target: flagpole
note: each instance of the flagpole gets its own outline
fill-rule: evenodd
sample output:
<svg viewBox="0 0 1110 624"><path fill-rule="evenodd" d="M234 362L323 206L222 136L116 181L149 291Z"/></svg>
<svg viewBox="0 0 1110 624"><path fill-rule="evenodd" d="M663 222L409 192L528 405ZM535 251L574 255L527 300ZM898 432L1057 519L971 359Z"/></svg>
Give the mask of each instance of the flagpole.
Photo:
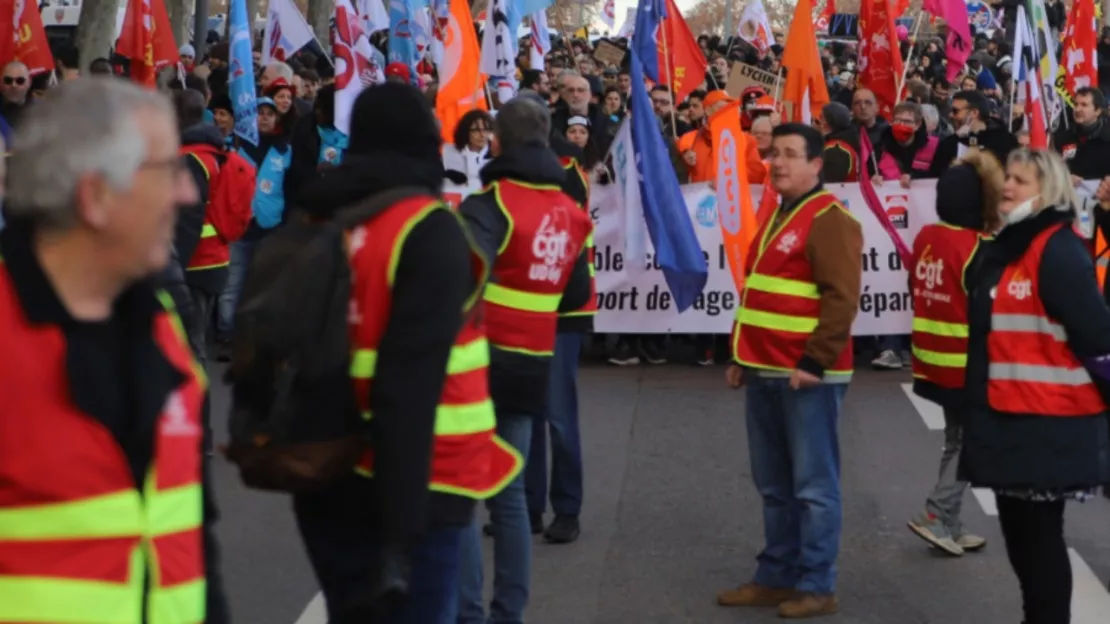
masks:
<svg viewBox="0 0 1110 624"><path fill-rule="evenodd" d="M909 69L914 53L917 39L922 22L923 11L919 11L915 18L914 28L910 37L911 46L908 54L905 60L902 75L897 85L896 99L901 100Z"/></svg>
<svg viewBox="0 0 1110 624"><path fill-rule="evenodd" d="M674 84L674 78L671 69L669 50L667 39L667 29L665 24L660 23L659 27L659 31L661 35L664 55L665 75L667 82L667 90L670 101L670 112L672 136L677 142L676 114L675 109Z"/></svg>

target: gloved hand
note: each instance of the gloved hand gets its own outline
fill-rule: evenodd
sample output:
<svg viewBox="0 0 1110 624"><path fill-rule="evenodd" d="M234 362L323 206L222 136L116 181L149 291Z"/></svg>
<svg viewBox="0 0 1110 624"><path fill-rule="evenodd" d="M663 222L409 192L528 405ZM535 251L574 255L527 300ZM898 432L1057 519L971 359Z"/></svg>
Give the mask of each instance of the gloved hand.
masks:
<svg viewBox="0 0 1110 624"><path fill-rule="evenodd" d="M376 559L362 591L347 604L332 624L373 624L384 621L386 617L395 612L407 597L411 573L411 567L408 556L399 547L386 547Z"/></svg>

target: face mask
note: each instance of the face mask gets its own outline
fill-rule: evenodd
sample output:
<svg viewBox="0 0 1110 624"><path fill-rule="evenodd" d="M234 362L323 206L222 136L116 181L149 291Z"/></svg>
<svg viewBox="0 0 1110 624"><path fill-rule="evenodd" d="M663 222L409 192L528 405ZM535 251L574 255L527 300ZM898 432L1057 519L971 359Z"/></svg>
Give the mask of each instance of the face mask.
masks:
<svg viewBox="0 0 1110 624"><path fill-rule="evenodd" d="M896 141L900 143L905 143L913 137L916 129L911 125L899 124L892 125L892 134Z"/></svg>
<svg viewBox="0 0 1110 624"><path fill-rule="evenodd" d="M968 137L971 133L972 126L973 122L970 117L969 117L967 122L955 130L956 135L962 138Z"/></svg>
<svg viewBox="0 0 1110 624"><path fill-rule="evenodd" d="M1017 205L1008 214L1001 215L1005 225L1012 225L1020 222L1028 218L1034 213L1036 200L1039 198L1039 195L1030 198Z"/></svg>

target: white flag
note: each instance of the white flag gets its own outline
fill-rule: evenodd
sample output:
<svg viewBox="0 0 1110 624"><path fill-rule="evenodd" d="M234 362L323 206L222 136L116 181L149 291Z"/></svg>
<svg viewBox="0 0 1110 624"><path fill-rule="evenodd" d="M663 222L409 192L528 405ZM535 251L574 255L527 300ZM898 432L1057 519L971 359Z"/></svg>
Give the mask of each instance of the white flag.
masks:
<svg viewBox="0 0 1110 624"><path fill-rule="evenodd" d="M350 112L354 102L365 87L384 82L383 56L370 44L367 34L363 30L361 17L350 0L336 0L332 20L331 41L335 59L335 101L334 122L336 129L344 133L349 132Z"/></svg>
<svg viewBox="0 0 1110 624"><path fill-rule="evenodd" d="M750 0L746 5L740 17L737 34L741 38L754 46L761 54L765 54L775 42L773 36L769 20L761 0Z"/></svg>
<svg viewBox="0 0 1110 624"><path fill-rule="evenodd" d="M362 19L365 33L369 36L376 32L388 29L390 24L388 14L382 0L357 0L356 6Z"/></svg>
<svg viewBox="0 0 1110 624"><path fill-rule="evenodd" d="M615 0L605 0L600 16L602 22L611 30L615 28Z"/></svg>
<svg viewBox="0 0 1110 624"><path fill-rule="evenodd" d="M530 56L530 67L535 70L543 71L545 67L544 59L546 54L550 52L551 48L551 39L546 16L546 11L539 11L530 16L531 27L529 52Z"/></svg>
<svg viewBox="0 0 1110 624"><path fill-rule="evenodd" d="M618 209L623 216L621 220L623 224L622 233L626 271L631 275L646 272L647 246L648 236L640 193L640 178L636 161L637 157L633 143L630 119L626 119L614 138L611 151L613 164L619 191L616 195L618 199Z"/></svg>
<svg viewBox="0 0 1110 624"><path fill-rule="evenodd" d="M269 4L268 17L263 37L262 58L263 64L267 64L274 60L284 61L309 43L314 39L314 34L304 17L291 0L271 0Z"/></svg>
<svg viewBox="0 0 1110 624"><path fill-rule="evenodd" d="M499 93L511 92L513 88L506 89L505 86L515 84L515 64L514 41L515 33L510 32L507 13L507 0L491 0L487 10L487 20L482 36L482 44L479 65L480 71L491 78L498 78L496 85ZM502 97L501 102L508 101Z"/></svg>
<svg viewBox="0 0 1110 624"><path fill-rule="evenodd" d="M635 6L626 8L626 17L620 29L617 34L617 37L622 38L629 38L633 36L635 24L637 8Z"/></svg>

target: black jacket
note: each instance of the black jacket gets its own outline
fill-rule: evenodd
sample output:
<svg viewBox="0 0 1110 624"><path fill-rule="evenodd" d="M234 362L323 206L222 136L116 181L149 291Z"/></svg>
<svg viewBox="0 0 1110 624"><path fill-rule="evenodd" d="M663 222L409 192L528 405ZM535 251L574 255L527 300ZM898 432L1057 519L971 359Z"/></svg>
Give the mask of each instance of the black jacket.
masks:
<svg viewBox="0 0 1110 624"><path fill-rule="evenodd" d="M854 125L846 129L831 132L824 138L825 146L822 153L823 159L822 178L825 183L833 183L856 182L861 171L864 171L864 165L861 161L860 152L859 128ZM850 154L839 145L833 144L832 141L840 141L848 145L854 152ZM857 178L853 179L850 175L853 167Z"/></svg>
<svg viewBox="0 0 1110 624"><path fill-rule="evenodd" d="M491 393L499 413L532 415L542 417L545 412L550 358L503 351L493 347L491 355ZM542 184L564 185L566 174L550 147L538 144L519 147L504 152L483 168L481 174L484 185L503 179ZM459 210L478 248L495 265L498 255L498 251L509 232L509 224L493 196L487 193L478 193L465 199ZM584 248L575 265L560 303L559 312L579 309L589 300L590 280L586 252Z"/></svg>
<svg viewBox="0 0 1110 624"><path fill-rule="evenodd" d="M975 485L996 488L1026 488L1038 490L1062 490L1095 486L1110 480L1110 428L1106 412L1092 417L1048 417L1037 414L1020 415L997 412L989 406L987 395L988 364L987 341L991 326L992 291L998 287L1004 268L1020 258L1038 233L1057 223L1068 224L1049 238L1038 271L1037 292L1049 316L1066 329L1069 347L1079 359L1110 354L1110 312L1097 288L1090 252L1070 228L1071 214L1048 209L1026 220L1004 228L993 242L986 244L980 264L968 280L969 304L969 340L965 391L966 419L960 465L961 476ZM1095 375L1102 396L1110 398L1110 383Z"/></svg>
<svg viewBox="0 0 1110 624"><path fill-rule="evenodd" d="M290 166L285 175L283 186L284 195L287 199L287 209L290 209L291 199L299 198L304 187L319 177L320 137L314 115L308 114L299 118L293 128L289 143L292 150Z"/></svg>
<svg viewBox="0 0 1110 624"><path fill-rule="evenodd" d="M429 528L464 526L472 519L474 500L428 490L436 409L445 382L449 353L462 323L464 302L477 286L470 272L469 248L461 222L447 210L432 213L412 229L402 247L393 288L389 322L380 343L370 404L375 417L368 423L368 434L375 448L375 471L369 501L349 501L353 505L371 504L375 510L373 525L367 527L389 547L409 547ZM346 154L341 165L322 171L318 179L306 184L296 204L317 218L330 218L338 212L380 192L401 187L421 187L438 196L443 174L441 161L422 162L398 154L385 152L374 154Z"/></svg>
<svg viewBox="0 0 1110 624"><path fill-rule="evenodd" d="M955 134L941 139L937 147L929 173L928 178L939 178L942 173L947 170L952 163L958 156L960 144L967 145L974 144L991 153L1004 165L1010 152L1019 146L1017 139L1008 129L992 121L980 132L971 134L967 137L960 137Z"/></svg>
<svg viewBox="0 0 1110 624"><path fill-rule="evenodd" d="M588 112L585 116L590 123L590 135L589 142L596 153L603 155L607 153L611 143L611 133L609 129L611 121L600 105L590 103L588 108ZM551 134L554 142L554 137L565 138L568 121L573 116L564 100L559 100L555 105L551 114Z"/></svg>
<svg viewBox="0 0 1110 624"><path fill-rule="evenodd" d="M1071 174L1087 180L1092 179L1100 179L1110 174L1110 125L1104 117L1100 117L1093 128L1083 129L1073 122L1066 128L1061 127L1052 138L1056 151L1064 156Z"/></svg>
<svg viewBox="0 0 1110 624"><path fill-rule="evenodd" d="M186 156L183 160L198 190L198 202L192 205L180 207L175 233L175 250L177 259L183 267L187 267L199 242L206 213L206 208L209 197L210 182L203 167L195 158ZM187 285L217 296L222 290L226 281L228 270L226 266L198 271L187 271L184 275ZM218 130L210 124L201 124L184 130L181 135L181 146L208 145L223 149L224 139ZM183 311L182 318L187 318ZM172 276L166 275L172 280Z"/></svg>
<svg viewBox="0 0 1110 624"><path fill-rule="evenodd" d="M169 396L185 378L153 342L153 320L163 309L156 296L157 280L147 280L129 287L116 299L111 319L102 323L87 323L74 320L57 296L33 249L34 225L23 220L13 220L0 233L0 250L26 318L33 324L58 327L65 336L67 373L70 381L67 391L74 405L112 435L126 459L134 482L141 485L148 474L154 453L155 435L158 419ZM207 624L220 624L230 621L220 573L219 556L214 527L218 514L212 493L209 461L202 459L203 515L203 539L207 580Z"/></svg>

